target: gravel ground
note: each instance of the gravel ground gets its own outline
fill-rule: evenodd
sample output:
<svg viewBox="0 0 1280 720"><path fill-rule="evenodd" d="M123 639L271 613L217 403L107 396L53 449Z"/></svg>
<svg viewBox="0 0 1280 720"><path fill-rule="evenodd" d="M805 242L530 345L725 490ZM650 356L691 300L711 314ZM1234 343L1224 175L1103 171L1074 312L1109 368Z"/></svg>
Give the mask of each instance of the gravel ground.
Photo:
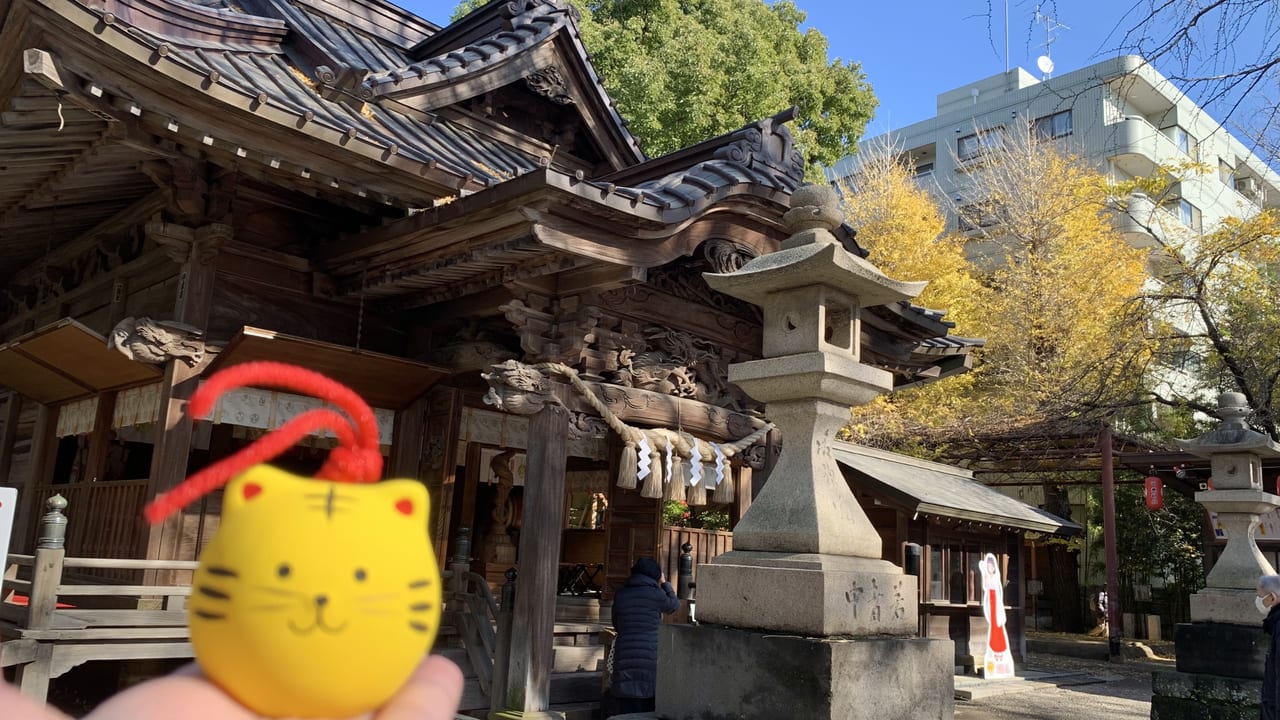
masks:
<svg viewBox="0 0 1280 720"><path fill-rule="evenodd" d="M1173 662L1138 662L1112 663L1059 656L1030 654L1027 665L1031 669L1082 672L1104 680L1100 683L1037 690L996 696L972 702L956 701L955 720L1146 720L1150 717L1151 673L1155 670L1173 668Z"/></svg>

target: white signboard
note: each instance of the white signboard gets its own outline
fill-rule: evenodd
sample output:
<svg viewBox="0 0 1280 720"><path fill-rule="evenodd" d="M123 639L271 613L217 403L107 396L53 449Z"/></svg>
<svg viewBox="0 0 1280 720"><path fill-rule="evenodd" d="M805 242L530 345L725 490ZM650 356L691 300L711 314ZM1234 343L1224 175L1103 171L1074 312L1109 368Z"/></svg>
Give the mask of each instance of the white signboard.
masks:
<svg viewBox="0 0 1280 720"><path fill-rule="evenodd" d="M0 567L4 566L7 562L6 558L10 548L12 530L17 507L17 489L9 487L0 487L0 562ZM4 581L0 579L0 585Z"/></svg>

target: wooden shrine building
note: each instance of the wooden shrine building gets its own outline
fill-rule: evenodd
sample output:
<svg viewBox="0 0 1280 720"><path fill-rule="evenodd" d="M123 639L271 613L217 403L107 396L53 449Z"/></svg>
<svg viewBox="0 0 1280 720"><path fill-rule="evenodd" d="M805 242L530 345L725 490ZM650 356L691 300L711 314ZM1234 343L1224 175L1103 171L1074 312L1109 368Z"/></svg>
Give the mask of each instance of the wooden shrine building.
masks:
<svg viewBox="0 0 1280 720"><path fill-rule="evenodd" d="M1010 646L1017 660L1024 660L1027 619L1033 617L1028 586L1036 583L1034 564L1028 565L1026 536L1064 538L1081 534L1079 525L1000 493L976 480L972 472L957 467L846 443L835 443L834 455L853 491L883 540L883 558L910 570L907 547L912 544L919 550L920 636L953 639L956 647L956 665L970 672L981 667L988 637L988 625L981 608L982 585L981 560L988 554L995 555L1003 582Z"/></svg>
<svg viewBox="0 0 1280 720"><path fill-rule="evenodd" d="M700 273L732 271L752 257L776 250L787 232L780 220L805 169L786 126L787 112L664 157L648 159L627 130L586 57L571 8L555 0L495 1L444 29L379 0L0 0L0 483L19 488L21 507L12 552L30 550L46 497L58 491L69 501L68 556L191 560L218 523L217 496L154 528L140 521L143 502L313 405L309 399L267 390L239 392L198 424L184 415L185 399L211 370L255 359L286 360L321 370L357 389L377 408L389 475L421 478L433 495L432 535L442 560L458 550L492 581L514 563L529 607L513 642L531 647L524 710L546 709L543 619L558 590L557 563L604 566L596 581L608 594L639 555L657 555L661 501L615 483L621 444L588 401L553 382L567 409L560 426L498 411L484 403L484 372L504 361L563 363L619 418L635 426L673 428L714 443L739 440L763 427L758 406L725 380L727 364L760 356L759 309L709 290ZM893 372L899 387L966 370L973 342L949 337L941 314L901 303L863 311L862 360ZM776 438L766 438L730 463L735 519L750 502L753 476L768 470ZM318 469L329 441L317 437L279 461L298 473ZM534 569L514 553L525 535L539 539L544 557ZM470 529L470 553L452 543ZM856 250L852 228L840 238Z"/></svg>

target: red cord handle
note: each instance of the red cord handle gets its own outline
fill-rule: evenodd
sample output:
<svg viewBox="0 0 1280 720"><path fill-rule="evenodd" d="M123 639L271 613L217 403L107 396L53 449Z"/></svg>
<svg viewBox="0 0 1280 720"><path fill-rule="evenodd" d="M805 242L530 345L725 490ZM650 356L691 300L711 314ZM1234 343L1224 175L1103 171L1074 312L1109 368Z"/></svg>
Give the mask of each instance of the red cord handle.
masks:
<svg viewBox="0 0 1280 720"><path fill-rule="evenodd" d="M339 442L317 474L317 478L346 482L376 482L381 476L383 459L379 450L376 417L368 404L351 389L317 372L284 363L261 361L241 364L215 373L192 395L187 412L194 421L211 415L218 397L227 392L252 385L280 388L311 395L337 406L348 415L325 408L306 411L238 452L197 472L169 491L157 497L144 511L147 522L154 524L228 482L232 478L253 466L268 461L282 453L302 438L318 430L329 429L337 435Z"/></svg>

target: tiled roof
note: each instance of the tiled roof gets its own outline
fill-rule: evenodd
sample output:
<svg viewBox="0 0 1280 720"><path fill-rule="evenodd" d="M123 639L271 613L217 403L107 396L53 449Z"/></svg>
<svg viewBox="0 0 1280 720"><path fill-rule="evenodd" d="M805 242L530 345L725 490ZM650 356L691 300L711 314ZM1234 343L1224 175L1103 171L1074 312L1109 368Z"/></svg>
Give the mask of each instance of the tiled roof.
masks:
<svg viewBox="0 0 1280 720"><path fill-rule="evenodd" d="M417 62L408 61L389 67L388 71L372 75L365 82L370 97L450 80L453 76L471 73L506 61L515 54L541 43L571 24L571 10L553 5L544 6L537 4L534 11L512 18L509 29L441 55Z"/></svg>
<svg viewBox="0 0 1280 720"><path fill-rule="evenodd" d="M607 114L633 161L645 158L636 139L625 128L626 123L606 91L602 80L590 62L578 28L576 9L560 0L516 0L508 3L490 3L433 36L417 52L435 52L430 57L390 67L367 77L359 90L360 96L366 99L411 93L426 88L446 85L500 66L513 58L555 38L562 39L574 65L586 75L586 92L593 95L598 110Z"/></svg>
<svg viewBox="0 0 1280 720"><path fill-rule="evenodd" d="M906 506L908 510L959 520L993 525L1021 530L1063 535L1076 535L1082 531L1077 524L998 492L974 480L970 471L911 457L837 441L833 445L833 456L845 469L846 478L861 488Z"/></svg>
<svg viewBox="0 0 1280 720"><path fill-rule="evenodd" d="M660 219L670 223L686 218L733 194L757 194L774 191L788 195L803 183L803 160L794 147L794 140L784 123L791 117L790 112L762 120L688 149L639 164L600 179L581 179L578 191L592 199L606 200L612 196L624 198L634 207L642 205L657 211Z"/></svg>
<svg viewBox="0 0 1280 720"><path fill-rule="evenodd" d="M217 83L298 116L300 128L312 122L383 147L389 152L458 175L460 185L472 181L491 186L539 167L536 159L506 144L477 133L441 117L427 123L373 103L344 102L321 93L322 87L296 60L288 45L302 40L285 40L285 46L274 51L260 43L255 45L217 44L177 34L170 36L133 27L133 35L152 47L165 46L165 58L217 79ZM321 48L323 52L355 67L384 67L407 60L404 50L357 30L338 25L304 7L271 0L261 0L255 7L261 9L268 5L278 10L287 27ZM214 9L218 12L244 14L237 11Z"/></svg>

